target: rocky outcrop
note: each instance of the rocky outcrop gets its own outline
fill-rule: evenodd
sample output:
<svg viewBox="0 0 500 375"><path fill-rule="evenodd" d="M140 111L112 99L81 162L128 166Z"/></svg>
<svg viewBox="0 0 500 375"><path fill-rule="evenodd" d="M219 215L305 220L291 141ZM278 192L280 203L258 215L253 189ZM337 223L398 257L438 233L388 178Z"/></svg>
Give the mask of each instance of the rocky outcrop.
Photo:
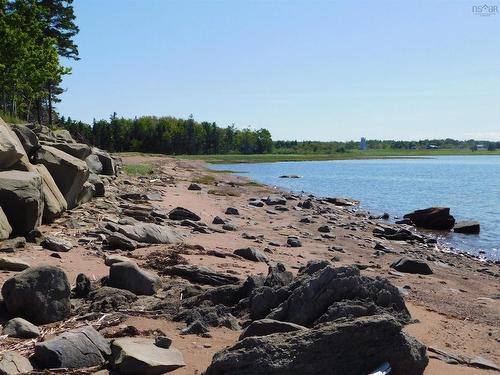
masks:
<svg viewBox="0 0 500 375"><path fill-rule="evenodd" d="M25 235L36 227L41 224L44 207L44 201L42 195L42 179L39 174L31 172L13 171L0 172L0 204L12 228L12 235Z"/></svg>
<svg viewBox="0 0 500 375"><path fill-rule="evenodd" d="M288 322L284 322L271 319L260 319L252 322L240 335L239 340L243 340L244 338L258 336L264 336L276 333L292 332L294 331L307 330L307 328L293 323Z"/></svg>
<svg viewBox="0 0 500 375"><path fill-rule="evenodd" d="M53 178L66 201L69 209L73 208L77 205L79 196L86 181L89 175L89 171L86 163L58 149L48 146L42 146L38 153L38 161L46 166Z"/></svg>
<svg viewBox="0 0 500 375"><path fill-rule="evenodd" d="M411 220L414 225L418 227L435 230L451 230L455 223L454 217L450 215L450 209L443 207L432 207L424 209L420 210L417 210L411 213L404 215L404 218Z"/></svg>
<svg viewBox="0 0 500 375"><path fill-rule="evenodd" d="M32 160L40 146L38 138L34 132L27 126L18 124L9 125L17 136L21 143L29 159Z"/></svg>
<svg viewBox="0 0 500 375"><path fill-rule="evenodd" d="M378 315L341 322L331 322L320 326L313 330L302 330L294 332L280 333L264 336L247 338L230 347L215 354L211 364L206 371L206 375L237 375L283 374L294 375L323 374L342 375L346 374L359 375L368 374L383 363L388 362L392 369L391 375L422 375L428 361L425 346L400 331L402 327L392 316Z"/></svg>
<svg viewBox="0 0 500 375"><path fill-rule="evenodd" d="M11 227L7 218L1 206L0 207L0 240L8 239L10 235L12 232L12 227Z"/></svg>
<svg viewBox="0 0 500 375"><path fill-rule="evenodd" d="M93 147L92 150L92 154L96 155L102 167L101 171L97 174L108 175L112 176L115 175L117 171L116 170L115 162L114 160L109 153L103 150Z"/></svg>
<svg viewBox="0 0 500 375"><path fill-rule="evenodd" d="M42 368L81 368L102 365L107 357L111 354L110 345L95 329L90 326L86 326L68 331L52 339L35 344L35 353L33 358L37 365Z"/></svg>
<svg viewBox="0 0 500 375"><path fill-rule="evenodd" d="M58 321L67 318L71 312L70 299L70 287L65 273L59 268L51 266L41 266L27 269L19 274L5 281L1 290L7 312L11 315L25 318L34 323L43 324Z"/></svg>

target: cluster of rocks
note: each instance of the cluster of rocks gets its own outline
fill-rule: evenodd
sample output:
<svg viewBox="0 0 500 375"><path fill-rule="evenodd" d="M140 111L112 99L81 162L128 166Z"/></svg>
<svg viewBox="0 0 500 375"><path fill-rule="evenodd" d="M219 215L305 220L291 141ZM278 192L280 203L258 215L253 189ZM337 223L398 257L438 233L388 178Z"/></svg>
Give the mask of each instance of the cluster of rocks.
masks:
<svg viewBox="0 0 500 375"><path fill-rule="evenodd" d="M327 261L311 261L295 277L280 263L270 266L267 277L249 277L244 283L221 285L184 300L176 320L185 321L187 325L186 332L207 335L211 327L223 326L233 329L239 329L239 320L244 328L238 343L215 354L206 374L250 374L273 373L302 374L330 373L337 374L366 374L388 361L395 373L422 374L428 362L425 346L402 332L402 327L411 321L411 317L397 288L384 279L374 279L360 275L358 267L332 267Z"/></svg>
<svg viewBox="0 0 500 375"><path fill-rule="evenodd" d="M87 202L95 196L103 196L106 183L117 174L119 163L105 151L75 142L67 130L51 130L43 126L27 125L8 125L0 117L0 240L14 236L28 236L43 222L50 222L57 218L66 210Z"/></svg>

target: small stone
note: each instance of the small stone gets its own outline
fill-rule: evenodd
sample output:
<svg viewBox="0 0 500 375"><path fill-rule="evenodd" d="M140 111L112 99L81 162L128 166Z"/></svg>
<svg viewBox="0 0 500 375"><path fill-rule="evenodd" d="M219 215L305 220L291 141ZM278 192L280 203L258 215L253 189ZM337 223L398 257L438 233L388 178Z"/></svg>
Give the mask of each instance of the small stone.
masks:
<svg viewBox="0 0 500 375"><path fill-rule="evenodd" d="M172 340L169 338L165 336L159 336L155 337L155 345L161 348L168 349L169 349L172 343Z"/></svg>
<svg viewBox="0 0 500 375"><path fill-rule="evenodd" d="M212 224L225 224L225 221L221 218L219 216L215 216L212 222Z"/></svg>
<svg viewBox="0 0 500 375"><path fill-rule="evenodd" d="M51 236L47 236L43 242L42 241L42 246L47 249L52 251L61 252L67 252L73 248L73 247L72 243L63 239L58 238Z"/></svg>
<svg viewBox="0 0 500 375"><path fill-rule="evenodd" d="M29 263L21 259L12 257L0 257L0 270L13 271L22 271L30 267Z"/></svg>
<svg viewBox="0 0 500 375"><path fill-rule="evenodd" d="M225 212L225 214L230 215L239 215L239 213L238 209L232 207L228 207Z"/></svg>
<svg viewBox="0 0 500 375"><path fill-rule="evenodd" d="M10 337L21 338L35 338L40 335L40 331L37 326L22 318L13 318L6 323L3 329L3 334Z"/></svg>
<svg viewBox="0 0 500 375"><path fill-rule="evenodd" d="M199 191L203 189L199 186L199 185L195 183L191 183L188 188L188 190L195 191Z"/></svg>
<svg viewBox="0 0 500 375"><path fill-rule="evenodd" d="M237 229L238 228L234 225L230 223L225 223L222 228L227 231L236 231Z"/></svg>

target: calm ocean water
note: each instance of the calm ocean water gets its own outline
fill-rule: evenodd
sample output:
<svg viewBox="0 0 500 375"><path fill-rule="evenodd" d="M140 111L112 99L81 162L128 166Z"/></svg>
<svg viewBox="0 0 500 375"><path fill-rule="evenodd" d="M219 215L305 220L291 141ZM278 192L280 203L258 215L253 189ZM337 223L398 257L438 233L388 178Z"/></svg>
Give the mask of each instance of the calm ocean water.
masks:
<svg viewBox="0 0 500 375"><path fill-rule="evenodd" d="M434 206L445 206L451 208L451 214L458 220L478 220L481 224L481 233L477 235L466 235L450 233L439 240L457 249L475 254L484 251L489 259L500 259L500 156L444 156L435 158L415 159L349 160L336 161L261 163L257 164L236 164L214 165L213 169L223 169L237 171L256 181L286 189L290 191L311 193L317 196L344 196L360 200L363 208L375 213L387 212L399 217L414 210ZM299 174L301 179L280 179L279 175Z"/></svg>

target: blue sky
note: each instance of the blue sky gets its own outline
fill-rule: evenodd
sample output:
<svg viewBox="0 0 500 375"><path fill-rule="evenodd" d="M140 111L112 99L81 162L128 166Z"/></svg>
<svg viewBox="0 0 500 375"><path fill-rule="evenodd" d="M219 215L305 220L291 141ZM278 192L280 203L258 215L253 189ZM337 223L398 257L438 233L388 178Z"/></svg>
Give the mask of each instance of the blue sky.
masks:
<svg viewBox="0 0 500 375"><path fill-rule="evenodd" d="M470 138L500 140L500 14L483 17L472 13L472 1L266 1L208 0L204 1L130 0L75 0L75 10L81 31L77 38L82 60L72 63L74 73L63 81L66 91L57 107L61 114L86 121L108 117L113 112L126 117L145 115L169 115L186 118L190 113L198 120L214 121L223 126L233 123L238 127L269 128L274 139L349 140L363 136L374 139ZM489 0L488 4L500 7L500 0Z"/></svg>

